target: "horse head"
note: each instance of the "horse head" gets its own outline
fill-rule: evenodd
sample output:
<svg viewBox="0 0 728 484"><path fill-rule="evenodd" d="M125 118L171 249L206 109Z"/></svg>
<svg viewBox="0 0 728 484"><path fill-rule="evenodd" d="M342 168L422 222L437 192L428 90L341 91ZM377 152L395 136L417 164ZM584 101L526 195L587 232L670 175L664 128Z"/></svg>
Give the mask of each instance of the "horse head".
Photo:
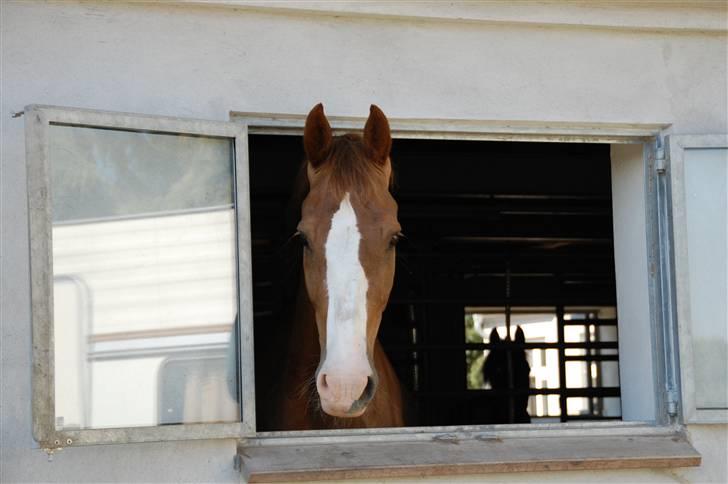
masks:
<svg viewBox="0 0 728 484"><path fill-rule="evenodd" d="M530 418L527 411L528 399L528 393L522 393L530 388L529 376L530 368L523 345L525 344L525 334L519 325L516 331L513 342L508 334L502 341L495 327L491 332L489 338L489 342L494 345L490 350L483 364L483 378L485 383L489 383L494 390L515 390L521 391L512 398L504 397L497 397L492 399L493 409L493 421L497 423L514 423L529 422Z"/></svg>
<svg viewBox="0 0 728 484"><path fill-rule="evenodd" d="M314 310L321 352L315 380L322 410L334 417L357 417L363 414L376 391L378 378L374 362L373 353L380 322L392 288L395 268L395 248L401 229L397 217L397 205L389 190L392 170L389 155L392 141L387 118L377 106L372 105L362 136L351 134L334 137L322 106L318 104L310 112L305 122L304 143L309 190L302 204L297 233L303 245L303 266L306 291Z"/></svg>

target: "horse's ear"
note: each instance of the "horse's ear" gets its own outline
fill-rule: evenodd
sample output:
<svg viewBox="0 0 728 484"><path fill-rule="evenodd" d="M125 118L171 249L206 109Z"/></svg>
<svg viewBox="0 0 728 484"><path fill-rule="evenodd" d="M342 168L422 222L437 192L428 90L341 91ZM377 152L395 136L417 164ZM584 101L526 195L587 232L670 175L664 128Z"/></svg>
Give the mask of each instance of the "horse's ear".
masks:
<svg viewBox="0 0 728 484"><path fill-rule="evenodd" d="M309 113L306 120L304 132L304 147L307 158L310 164L315 168L321 165L325 160L331 147L332 139L332 131L324 112L323 104L319 103Z"/></svg>
<svg viewBox="0 0 728 484"><path fill-rule="evenodd" d="M370 114L364 128L364 143L372 150L374 157L374 161L380 164L384 164L388 158L390 153L392 142L389 124L385 115L380 108L372 104L370 108Z"/></svg>
<svg viewBox="0 0 728 484"><path fill-rule="evenodd" d="M523 331L521 327L519 326L518 325L515 335L515 342L520 344L524 344L525 342L525 336Z"/></svg>
<svg viewBox="0 0 728 484"><path fill-rule="evenodd" d="M498 343L501 341L497 328L493 328L489 336L489 342L492 343Z"/></svg>

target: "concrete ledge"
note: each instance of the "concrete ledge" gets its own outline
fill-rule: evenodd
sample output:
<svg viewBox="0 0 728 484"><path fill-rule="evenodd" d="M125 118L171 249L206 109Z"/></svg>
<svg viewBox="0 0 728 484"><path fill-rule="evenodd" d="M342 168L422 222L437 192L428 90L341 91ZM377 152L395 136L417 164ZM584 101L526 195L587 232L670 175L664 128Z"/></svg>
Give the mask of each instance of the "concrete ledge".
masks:
<svg viewBox="0 0 728 484"><path fill-rule="evenodd" d="M510 472L655 468L700 466L701 456L681 434L648 436L610 436L471 439L433 439L429 441L409 442L336 443L308 445L239 446L238 455L242 473L247 482L287 482L317 480L339 480L361 478L415 477Z"/></svg>

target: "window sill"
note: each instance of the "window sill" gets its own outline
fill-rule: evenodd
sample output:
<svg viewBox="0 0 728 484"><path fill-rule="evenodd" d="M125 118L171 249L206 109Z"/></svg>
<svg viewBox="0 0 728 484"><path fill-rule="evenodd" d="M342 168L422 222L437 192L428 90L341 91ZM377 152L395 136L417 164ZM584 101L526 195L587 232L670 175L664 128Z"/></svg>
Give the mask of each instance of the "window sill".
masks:
<svg viewBox="0 0 728 484"><path fill-rule="evenodd" d="M670 434L639 436L583 436L491 438L460 438L436 436L427 441L341 442L308 444L296 443L256 445L252 442L241 442L238 451L240 469L247 482L287 482L296 481L455 475L506 472L657 468L699 466L702 458L681 433L675 432Z"/></svg>

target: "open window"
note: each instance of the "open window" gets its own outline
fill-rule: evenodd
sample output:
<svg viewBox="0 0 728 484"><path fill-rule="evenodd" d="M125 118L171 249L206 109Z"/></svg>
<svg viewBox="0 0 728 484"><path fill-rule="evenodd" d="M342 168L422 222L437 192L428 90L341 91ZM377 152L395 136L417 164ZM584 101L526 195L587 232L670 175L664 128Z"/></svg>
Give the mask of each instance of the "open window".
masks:
<svg viewBox="0 0 728 484"><path fill-rule="evenodd" d="M238 437L252 433L255 412L252 394L252 346L250 342L250 285L248 277L250 253L247 190L247 139L244 125L33 106L26 109L32 279L34 366L34 436L45 449L77 444L156 440L174 438Z"/></svg>
<svg viewBox="0 0 728 484"><path fill-rule="evenodd" d="M454 140L395 138L391 154L395 173L394 196L399 205L399 220L406 237L398 246L394 287L378 335L408 396L408 425L415 427L620 419L619 353L610 149L608 144ZM256 382L277 382L290 329L286 326L295 305L295 287L299 281L294 261L280 261L292 230L287 222L297 173L303 155L300 135L250 135L251 196L256 358ZM266 392L271 384L260 383L257 394L259 408L270 407ZM270 426L261 410L257 430L288 430ZM519 327L524 341L514 341ZM627 312L627 326L636 326Z"/></svg>
<svg viewBox="0 0 728 484"><path fill-rule="evenodd" d="M667 247L658 240L655 142L664 126L565 125L554 126L446 121L390 120L395 138L392 157L397 177L395 192L407 241L402 245L396 283L379 333L401 378L414 395L418 428L291 432L259 426L257 436L240 443L241 468L250 481L466 473L511 470L572 469L567 455L582 467L696 466L700 457L675 430L664 399L670 365L664 349L670 331L660 309L663 300L658 263ZM302 117L232 113L232 119L248 125L250 134L252 231L258 375L266 378L272 352L265 349L269 332L280 334L274 323L281 293L275 284L273 261L282 233L280 219L301 159ZM483 381L480 366L490 352L504 347L490 341L490 331L513 338L518 325L524 330L526 358L541 378L532 378L526 391L515 388L495 390ZM487 407L494 399L511 400L525 396L531 424L521 424L508 412L496 419ZM359 130L364 120L328 118L336 131ZM458 458L447 451L447 444L458 444ZM547 254L566 256L549 265ZM508 456L503 456L502 442L508 442ZM447 165L446 171L436 169L437 162ZM540 439L553 439L553 448ZM650 435L636 446L640 435ZM405 453L408 467L400 465Z"/></svg>
<svg viewBox="0 0 728 484"><path fill-rule="evenodd" d="M277 352L264 350L275 334L278 288L272 281L274 258L281 214L302 156L300 145L304 117L232 113L230 123L33 106L25 110L31 240L34 364L34 434L42 447L200 438L240 438L239 464L250 481L581 468L657 467L698 465L700 458L680 432L662 400L669 374L669 290L663 291L661 264L667 248L653 228L659 218L653 152L660 125L548 125L446 121L392 120L401 220L409 239L402 247L396 285L380 334L401 379L414 395L415 426L404 428L293 432L259 426L265 408L255 408L264 388L253 383L275 364ZM513 366L519 353L529 367L527 385L516 386L516 373L509 370L506 387L498 387L483 368L489 357ZM361 130L363 119L329 118L337 131ZM522 423L515 412L495 409L494 400L508 407L521 400L531 423ZM445 158L452 169L448 178L425 168Z"/></svg>

